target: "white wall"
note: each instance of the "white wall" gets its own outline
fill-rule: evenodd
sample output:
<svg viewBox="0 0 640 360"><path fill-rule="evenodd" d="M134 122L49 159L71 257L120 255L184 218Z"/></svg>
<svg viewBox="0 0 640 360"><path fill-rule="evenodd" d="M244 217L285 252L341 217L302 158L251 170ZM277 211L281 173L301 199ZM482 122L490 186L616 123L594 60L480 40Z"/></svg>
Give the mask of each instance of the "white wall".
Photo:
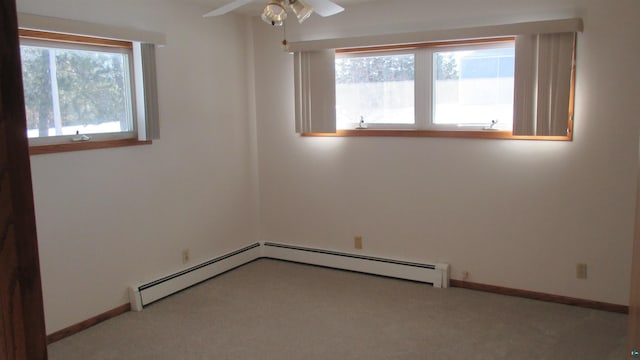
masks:
<svg viewBox="0 0 640 360"><path fill-rule="evenodd" d="M300 27L289 22L290 40L360 35L531 20L579 15L585 19L585 33L580 37L575 136L572 143L528 142L452 139L338 138L302 138L294 134L293 117L291 56L280 51L281 33L254 19L249 30L244 19L232 16L204 20L199 16L209 9L169 0L106 1L51 0L18 0L18 11L163 32L167 35L167 46L157 50L162 138L148 146L32 156L32 166L47 328L48 334L127 302L126 286L181 269L181 249L191 248L193 264L260 239L350 251L354 234L364 235L364 253L404 259L445 261L452 264L454 279L467 269L473 281L616 303L627 304L636 174L637 114L634 109L640 93L639 50L635 43L640 27L635 18L640 6L636 0L560 0L406 1L396 10L394 1L350 7L345 13L329 18L312 17ZM589 280L575 280L575 262L589 263Z"/></svg>
<svg viewBox="0 0 640 360"><path fill-rule="evenodd" d="M147 281L185 267L181 260L181 249L190 249L193 264L255 242L257 238L255 127L250 120L247 71L250 35L247 20L233 16L213 20L200 18L207 9L178 1L150 0L132 1L18 0L18 11L135 28L166 33L167 45L157 50L161 137L153 145L35 156L31 156L47 331L53 332L128 302L126 291L128 285L141 281Z"/></svg>
<svg viewBox="0 0 640 360"><path fill-rule="evenodd" d="M638 45L640 2L633 0L545 0L415 1L391 1L351 7L344 13L325 19L315 16L300 26L289 22L289 41L472 26L579 16L584 18L585 30L579 39L574 142L561 142L420 138L302 138L294 134L292 57L279 49L282 33L255 19L253 25L255 45L256 97L260 180L260 239L354 252L353 235L364 236L364 253L401 259L442 261L452 264L452 278L460 279L462 270L470 271L470 281L627 305L633 228L638 132L638 105L640 98L640 71L637 65L640 54ZM588 280L575 279L575 263L584 262L590 267Z"/></svg>

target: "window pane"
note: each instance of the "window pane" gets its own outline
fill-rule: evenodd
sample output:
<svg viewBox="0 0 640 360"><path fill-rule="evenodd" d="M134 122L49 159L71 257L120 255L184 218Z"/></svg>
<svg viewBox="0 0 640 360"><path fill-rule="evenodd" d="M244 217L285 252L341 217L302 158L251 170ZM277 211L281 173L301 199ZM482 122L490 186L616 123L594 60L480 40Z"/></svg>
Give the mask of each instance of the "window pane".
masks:
<svg viewBox="0 0 640 360"><path fill-rule="evenodd" d="M489 125L493 120L497 120L497 128L508 130L512 129L513 109L514 65L514 47L505 47L487 48L441 52L434 52L434 70L433 99L434 105L433 124L464 125Z"/></svg>
<svg viewBox="0 0 640 360"><path fill-rule="evenodd" d="M120 132L133 130L133 123L128 58L127 54L85 50L53 48L23 45L21 51L28 133L28 137L39 137L63 135Z"/></svg>
<svg viewBox="0 0 640 360"><path fill-rule="evenodd" d="M396 55L336 58L336 112L338 129L352 128L353 124L357 124L362 116L367 124L415 124L414 97L415 60L414 54L400 54Z"/></svg>

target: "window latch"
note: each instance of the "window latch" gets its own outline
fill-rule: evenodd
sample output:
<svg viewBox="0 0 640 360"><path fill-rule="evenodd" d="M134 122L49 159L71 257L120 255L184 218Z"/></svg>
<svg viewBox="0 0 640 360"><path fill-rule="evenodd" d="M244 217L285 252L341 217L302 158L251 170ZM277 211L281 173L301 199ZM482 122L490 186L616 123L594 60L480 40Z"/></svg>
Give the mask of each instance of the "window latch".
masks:
<svg viewBox="0 0 640 360"><path fill-rule="evenodd" d="M362 116L360 116L360 120L358 125L356 129L366 129L367 127L366 123L365 125L364 117Z"/></svg>
<svg viewBox="0 0 640 360"><path fill-rule="evenodd" d="M91 140L91 137L85 134L80 135L78 130L77 132L76 130L76 136L71 139L72 142L78 142L87 141Z"/></svg>
<svg viewBox="0 0 640 360"><path fill-rule="evenodd" d="M483 130L498 130L494 127L498 124L498 120L496 119L492 120L490 125L483 128Z"/></svg>

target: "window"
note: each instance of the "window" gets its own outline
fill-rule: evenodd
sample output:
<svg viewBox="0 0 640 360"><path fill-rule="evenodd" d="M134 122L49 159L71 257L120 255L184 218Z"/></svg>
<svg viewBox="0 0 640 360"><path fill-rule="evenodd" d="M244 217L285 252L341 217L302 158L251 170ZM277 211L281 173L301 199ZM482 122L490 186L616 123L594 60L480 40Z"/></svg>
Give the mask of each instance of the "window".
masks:
<svg viewBox="0 0 640 360"><path fill-rule="evenodd" d="M513 121L514 69L514 41L482 45L461 46L450 49L433 51L433 78L432 82L433 98L432 125L437 126L456 127L468 129L473 128L490 128L506 130L511 130Z"/></svg>
<svg viewBox="0 0 640 360"><path fill-rule="evenodd" d="M336 93L336 116L338 129L352 128L358 126L361 118L368 124L380 124L411 125L415 124L414 97L415 77L415 54L399 52L372 54L345 54L335 59Z"/></svg>
<svg viewBox="0 0 640 360"><path fill-rule="evenodd" d="M123 42L120 47L111 47L83 44L73 44L39 40L23 39L21 43L21 53L28 134L29 139L50 137L71 136L71 140L82 140L81 135L90 136L107 133L123 133L124 137L137 137L133 120L134 108L134 99L132 95L132 44Z"/></svg>
<svg viewBox="0 0 640 360"><path fill-rule="evenodd" d="M32 154L140 144L158 137L155 79L155 61L153 45L134 42L20 29L21 61L27 123L27 132Z"/></svg>
<svg viewBox="0 0 640 360"><path fill-rule="evenodd" d="M583 30L582 19L565 19L412 33L303 41L288 44L289 50L294 53L295 115L296 132L309 136L426 136L518 139L572 140L575 73L575 48L579 32Z"/></svg>
<svg viewBox="0 0 640 360"><path fill-rule="evenodd" d="M512 37L479 44L425 46L410 50L390 48L380 52L339 50L335 60L337 129L350 129L362 127L361 119L367 127L385 129L464 130L501 129L511 131L513 122L514 64L515 41Z"/></svg>

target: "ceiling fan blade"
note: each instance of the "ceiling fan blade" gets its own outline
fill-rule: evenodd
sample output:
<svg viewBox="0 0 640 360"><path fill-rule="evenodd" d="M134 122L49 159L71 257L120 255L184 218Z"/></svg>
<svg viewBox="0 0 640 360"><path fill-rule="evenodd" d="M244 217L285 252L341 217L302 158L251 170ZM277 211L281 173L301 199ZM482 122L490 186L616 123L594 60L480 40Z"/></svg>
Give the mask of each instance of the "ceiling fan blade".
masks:
<svg viewBox="0 0 640 360"><path fill-rule="evenodd" d="M254 1L255 0L235 0L212 11L203 15L203 17L212 17L216 16L223 15L234 10Z"/></svg>
<svg viewBox="0 0 640 360"><path fill-rule="evenodd" d="M334 15L343 11L344 11L344 8L333 2L329 0L305 0L313 7L313 11L319 15L325 17L329 16Z"/></svg>

